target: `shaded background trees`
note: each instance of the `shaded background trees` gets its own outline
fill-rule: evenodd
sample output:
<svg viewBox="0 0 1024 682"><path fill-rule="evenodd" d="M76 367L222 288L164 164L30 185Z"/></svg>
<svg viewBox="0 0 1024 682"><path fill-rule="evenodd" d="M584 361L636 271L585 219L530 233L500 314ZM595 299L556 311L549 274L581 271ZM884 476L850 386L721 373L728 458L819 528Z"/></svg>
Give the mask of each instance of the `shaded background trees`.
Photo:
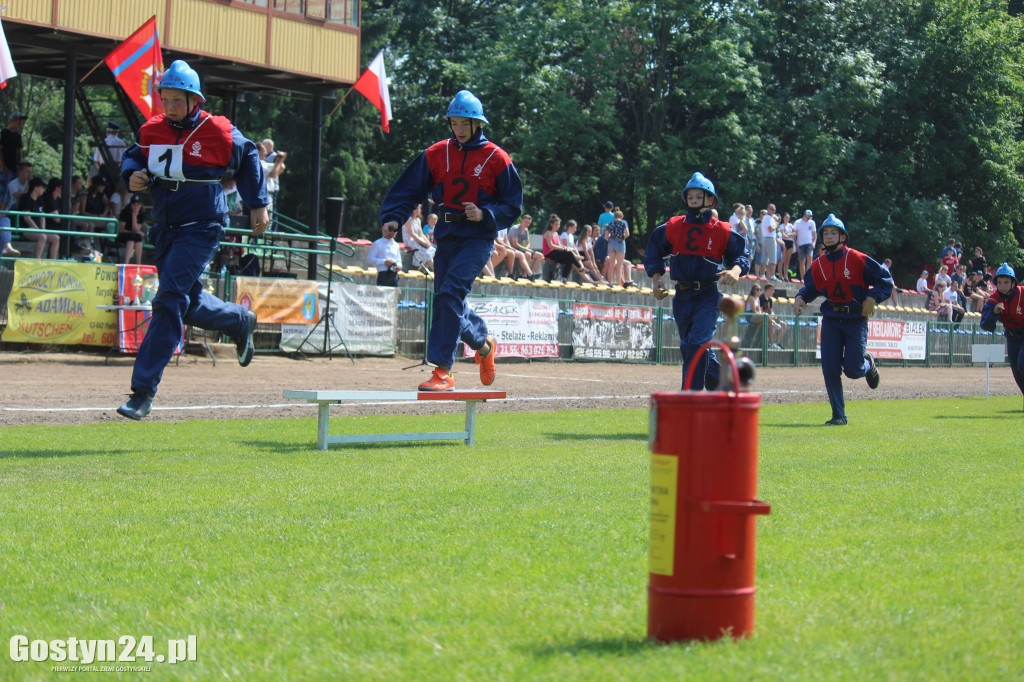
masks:
<svg viewBox="0 0 1024 682"><path fill-rule="evenodd" d="M375 238L381 197L403 166L429 144L448 135L443 115L454 92L467 87L481 97L490 123L485 133L510 151L525 181L527 210L540 222L549 212L591 223L607 198L621 207L634 228L631 255L645 245L648 231L681 209L680 189L693 171L702 170L717 183L727 215L734 200L762 207L770 202L795 215L808 207L820 218L833 211L849 224L854 244L880 258L894 257L896 279L907 285L923 263L933 263L948 236L985 249L990 259L1022 263L1024 188L1020 122L1023 94L1020 4L977 0L740 0L736 2L536 0L516 6L496 0L363 0L363 65L385 46L394 116L389 135L380 132L378 112L359 95L350 96L323 127L322 195L349 197L346 234ZM308 218L309 98L251 96L234 121L250 138L272 137L289 155L289 170L282 179L280 210L301 220ZM41 85L21 107L34 113L25 134L33 158L59 159L61 104ZM17 78L4 96L21 97L30 79ZM210 111L227 112L226 103L210 98ZM90 141L81 139L78 158L86 160ZM42 112L42 99L52 98L50 118Z"/></svg>

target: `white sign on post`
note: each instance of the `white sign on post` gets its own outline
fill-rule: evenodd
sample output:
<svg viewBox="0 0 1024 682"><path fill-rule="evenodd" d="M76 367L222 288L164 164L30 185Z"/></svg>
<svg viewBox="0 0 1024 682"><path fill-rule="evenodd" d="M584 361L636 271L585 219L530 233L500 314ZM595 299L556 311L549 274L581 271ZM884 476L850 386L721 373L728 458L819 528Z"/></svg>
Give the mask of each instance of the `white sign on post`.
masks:
<svg viewBox="0 0 1024 682"><path fill-rule="evenodd" d="M990 364L994 362L1001 363L1005 361L1005 346L1002 344L974 344L972 347L972 362L977 363L984 362L986 366L986 399L990 398L989 391L989 372Z"/></svg>

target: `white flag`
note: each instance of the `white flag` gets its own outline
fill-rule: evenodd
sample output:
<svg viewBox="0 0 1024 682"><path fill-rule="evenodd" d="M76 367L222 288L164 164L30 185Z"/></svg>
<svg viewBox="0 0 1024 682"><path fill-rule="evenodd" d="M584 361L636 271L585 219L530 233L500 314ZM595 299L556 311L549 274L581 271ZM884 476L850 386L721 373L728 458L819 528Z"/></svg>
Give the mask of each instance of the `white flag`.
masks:
<svg viewBox="0 0 1024 682"><path fill-rule="evenodd" d="M3 31L2 22L0 22L0 89L5 88L7 80L16 76L17 74L5 36Z"/></svg>

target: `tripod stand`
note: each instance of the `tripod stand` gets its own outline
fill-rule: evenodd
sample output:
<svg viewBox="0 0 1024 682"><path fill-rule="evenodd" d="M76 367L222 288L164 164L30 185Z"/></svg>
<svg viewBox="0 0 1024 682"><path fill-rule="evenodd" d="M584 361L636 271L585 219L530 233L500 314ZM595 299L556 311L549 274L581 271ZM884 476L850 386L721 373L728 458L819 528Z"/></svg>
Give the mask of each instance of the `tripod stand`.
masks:
<svg viewBox="0 0 1024 682"><path fill-rule="evenodd" d="M337 328L331 315L331 292L333 283L334 263L334 256L336 249L336 237L329 237L329 260L326 303L323 313L317 323L313 325L298 347L297 354L301 355L301 349L317 330L319 326L323 323L323 341L322 352L332 359L332 352L340 346L344 347L349 359L355 364L354 359L346 344L342 335ZM329 346L330 331L332 327L340 343L333 346ZM321 238L307 238L318 242Z"/></svg>

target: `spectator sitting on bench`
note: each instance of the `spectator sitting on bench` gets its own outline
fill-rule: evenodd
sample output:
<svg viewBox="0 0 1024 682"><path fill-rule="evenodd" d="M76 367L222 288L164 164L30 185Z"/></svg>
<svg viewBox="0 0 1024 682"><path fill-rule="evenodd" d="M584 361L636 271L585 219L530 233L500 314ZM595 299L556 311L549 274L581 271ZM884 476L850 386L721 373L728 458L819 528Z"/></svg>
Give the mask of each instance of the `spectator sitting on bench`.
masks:
<svg viewBox="0 0 1024 682"><path fill-rule="evenodd" d="M43 213L43 208L41 198L46 186L45 182L39 177L33 177L29 181L25 190L18 202L17 211ZM41 232L24 232L24 238L36 242L34 250L34 258L41 258L46 245L49 244L49 259L57 260L59 253L59 239L58 235ZM46 226L46 218L38 217L21 216L26 226L34 229L43 230Z"/></svg>
<svg viewBox="0 0 1024 682"><path fill-rule="evenodd" d="M141 198L137 195L133 195L128 206L121 210L119 217L119 232L116 239L117 245L125 245L124 264L130 264L134 255L135 264L140 265L141 261L146 225L144 211Z"/></svg>
<svg viewBox="0 0 1024 682"><path fill-rule="evenodd" d="M10 218L5 215L0 216L0 247L2 247L2 251L0 251L0 256L7 257L16 257L21 255L21 252L16 249L12 246L12 235L10 231L2 228L9 228L11 224ZM0 198L0 211L4 211L8 210L8 204Z"/></svg>

